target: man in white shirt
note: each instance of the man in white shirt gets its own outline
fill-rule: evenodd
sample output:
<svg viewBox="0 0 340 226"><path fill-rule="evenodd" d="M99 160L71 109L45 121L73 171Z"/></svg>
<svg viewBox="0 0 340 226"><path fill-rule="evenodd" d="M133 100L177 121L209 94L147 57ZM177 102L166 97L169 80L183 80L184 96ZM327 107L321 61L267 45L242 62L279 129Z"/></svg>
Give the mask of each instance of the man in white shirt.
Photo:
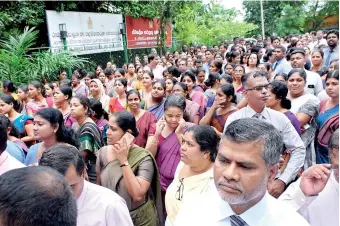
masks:
<svg viewBox="0 0 340 226"><path fill-rule="evenodd" d="M329 154L331 165L327 164L318 164L306 170L298 181L290 185L286 191L278 198L281 200L290 203L310 224L312 226L339 226L339 149L339 129L334 132L329 141ZM330 168L334 169L332 174Z"/></svg>
<svg viewBox="0 0 340 226"><path fill-rule="evenodd" d="M245 118L258 118L271 124L282 133L284 143L286 148L291 151L291 156L285 169L274 182L268 187L269 193L275 197L278 197L284 190L286 186L290 181L294 180L299 170L303 165L305 160L306 150L303 142L288 118L281 112L270 109L266 107L266 102L269 96L268 92L269 84L266 72L260 71L256 71L247 74L242 77L242 82L245 89L244 96L248 102L249 105L231 114L226 121L224 131L230 123L238 119Z"/></svg>
<svg viewBox="0 0 340 226"><path fill-rule="evenodd" d="M157 63L159 63L157 54L151 54L149 55L148 56L148 64L142 69L152 72L154 75L154 79L157 80L163 79L163 75L162 74L164 69Z"/></svg>
<svg viewBox="0 0 340 226"><path fill-rule="evenodd" d="M39 163L42 166L47 166L53 168L63 175L71 187L77 202L77 207L78 211L77 222L78 226L122 226L120 225L128 226L133 225L130 215L125 202L119 195L108 189L85 181L85 176L86 170L84 161L79 151L75 147L63 144L60 144L52 147L43 152L41 159Z"/></svg>
<svg viewBox="0 0 340 226"><path fill-rule="evenodd" d="M211 62L214 58L214 50L212 49L207 49L205 52L205 57L206 61L203 65L202 67L204 68L206 72L205 75L205 80L208 79L209 75L210 65Z"/></svg>
<svg viewBox="0 0 340 226"><path fill-rule="evenodd" d="M323 90L323 87L322 80L319 74L316 73L311 71L305 70L306 74L307 74L305 91L306 91L316 96ZM290 61L292 68L304 68L306 61L305 53L303 49L297 49L292 52L290 56Z"/></svg>
<svg viewBox="0 0 340 226"><path fill-rule="evenodd" d="M317 31L316 35L317 39L318 40L314 42L312 47L311 50L313 50L315 48L320 48L318 47L323 45L327 46L327 42L326 39L323 38L323 32L324 31L320 30L318 31Z"/></svg>
<svg viewBox="0 0 340 226"><path fill-rule="evenodd" d="M295 225L304 226L308 224L294 209L272 197L267 192L267 186L268 182L274 180L279 164L279 159L283 146L282 137L277 129L268 123L261 120L246 118L234 121L227 128L221 141L216 159L214 165L214 176L215 188L206 193L202 198L191 204L183 205L175 221L175 226L193 225L198 226L223 226L280 226Z"/></svg>

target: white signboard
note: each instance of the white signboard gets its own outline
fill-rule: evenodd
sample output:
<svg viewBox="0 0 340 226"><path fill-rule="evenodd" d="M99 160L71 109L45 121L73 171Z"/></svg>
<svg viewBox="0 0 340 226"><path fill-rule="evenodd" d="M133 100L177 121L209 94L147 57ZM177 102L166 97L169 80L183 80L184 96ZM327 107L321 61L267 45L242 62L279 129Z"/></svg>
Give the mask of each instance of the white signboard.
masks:
<svg viewBox="0 0 340 226"><path fill-rule="evenodd" d="M59 24L66 24L67 36L67 42L68 50L77 55L123 50L123 46L122 37L120 33L119 24L122 23L122 15L118 14L100 13L76 12L65 11L61 12L46 10L49 41L52 53L61 52L64 48L62 40L60 38Z"/></svg>

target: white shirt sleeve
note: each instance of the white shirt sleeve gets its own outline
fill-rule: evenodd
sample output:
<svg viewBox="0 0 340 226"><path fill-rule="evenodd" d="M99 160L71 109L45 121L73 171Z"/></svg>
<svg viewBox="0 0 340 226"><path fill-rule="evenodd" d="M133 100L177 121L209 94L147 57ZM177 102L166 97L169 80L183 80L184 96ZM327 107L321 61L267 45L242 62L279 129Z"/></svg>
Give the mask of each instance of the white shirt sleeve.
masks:
<svg viewBox="0 0 340 226"><path fill-rule="evenodd" d="M127 207L125 201L121 198L119 198L113 203L107 207L106 212L106 225L109 226L122 226L120 225L129 226L133 226L133 223Z"/></svg>

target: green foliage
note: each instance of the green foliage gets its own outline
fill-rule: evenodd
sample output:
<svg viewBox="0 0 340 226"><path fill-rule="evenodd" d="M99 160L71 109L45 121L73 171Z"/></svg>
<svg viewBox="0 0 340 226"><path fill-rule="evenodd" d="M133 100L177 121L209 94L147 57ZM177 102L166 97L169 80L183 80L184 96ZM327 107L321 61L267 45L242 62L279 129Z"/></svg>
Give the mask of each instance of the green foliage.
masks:
<svg viewBox="0 0 340 226"><path fill-rule="evenodd" d="M274 34L283 35L313 31L321 28L325 19L332 16L338 17L339 13L339 1L328 0L322 1L318 0L308 1L304 0L300 1L297 0L293 1L278 1L264 0L263 2L265 31L265 35L270 36ZM243 1L243 5L245 12L245 21L258 25L258 28L251 31L249 35L261 35L261 20L260 1Z"/></svg>
<svg viewBox="0 0 340 226"><path fill-rule="evenodd" d="M232 40L232 37L237 36L242 36L251 30L256 28L256 26L250 23L239 22L235 22L235 18L236 18L239 12L234 9L225 9L221 6L218 5L213 7L214 8L207 7L201 4L197 4L194 11L188 7L183 7L179 15L175 17L176 25L175 34L178 39L183 41L183 43L188 45L193 44L205 44L209 45L218 44L222 40ZM196 10L200 12L202 13L196 13Z"/></svg>
<svg viewBox="0 0 340 226"><path fill-rule="evenodd" d="M36 41L38 32L31 28L26 27L23 33L15 36L10 36L6 39L0 42L1 47L0 58L0 79L2 80L9 79L16 83L26 83L33 80L41 80L42 76L45 76L49 81L54 80L58 70L62 68L75 67L82 67L86 60L72 55L67 52L62 52L57 54L53 54L48 51L33 52L30 48L34 46Z"/></svg>

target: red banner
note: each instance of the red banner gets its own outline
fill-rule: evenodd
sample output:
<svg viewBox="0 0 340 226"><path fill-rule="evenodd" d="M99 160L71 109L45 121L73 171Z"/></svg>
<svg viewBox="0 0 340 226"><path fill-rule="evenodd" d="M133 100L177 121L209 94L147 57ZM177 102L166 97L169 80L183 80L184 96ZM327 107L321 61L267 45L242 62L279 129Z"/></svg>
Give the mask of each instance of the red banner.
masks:
<svg viewBox="0 0 340 226"><path fill-rule="evenodd" d="M130 16L126 16L125 19L126 27L127 47L128 49L145 48L156 47L158 46L159 26L158 19L149 19L144 17L140 17L136 19ZM166 46L172 46L172 34L171 25L167 23L166 28Z"/></svg>

